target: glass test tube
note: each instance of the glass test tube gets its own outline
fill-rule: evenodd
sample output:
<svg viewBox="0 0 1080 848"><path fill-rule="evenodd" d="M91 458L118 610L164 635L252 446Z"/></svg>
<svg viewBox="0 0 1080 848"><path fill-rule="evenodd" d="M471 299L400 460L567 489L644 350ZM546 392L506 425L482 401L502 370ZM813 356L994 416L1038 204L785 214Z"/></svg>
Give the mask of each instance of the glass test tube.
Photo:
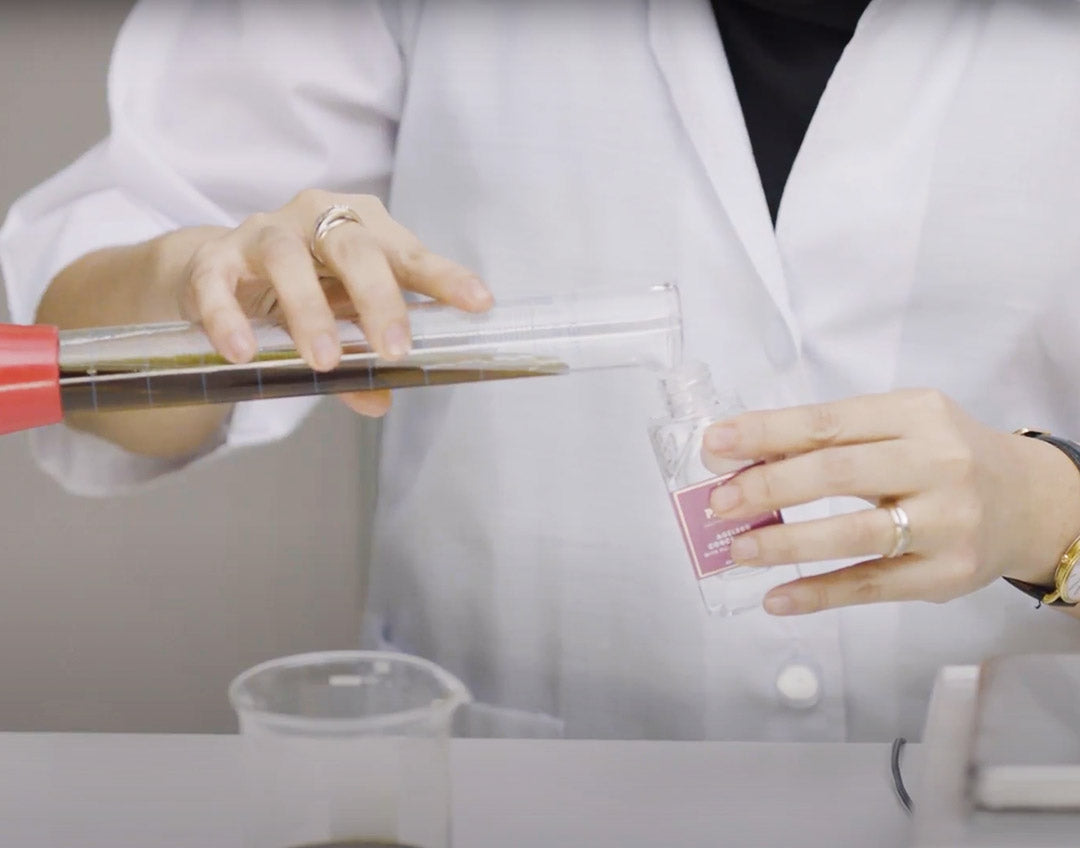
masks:
<svg viewBox="0 0 1080 848"><path fill-rule="evenodd" d="M232 364L215 351L200 326L182 323L65 331L59 333L59 384L62 410L114 410L215 403L381 389L391 389L562 374L577 370L633 366L668 368L681 356L681 321L677 288L666 284L641 291L593 291L499 302L487 313L473 314L432 302L413 304L409 312L414 348L407 357L390 362L375 354L355 322L340 321L338 327L343 347L342 363L331 372L316 372L303 362L285 328L265 320L254 325L259 350L250 363Z"/></svg>

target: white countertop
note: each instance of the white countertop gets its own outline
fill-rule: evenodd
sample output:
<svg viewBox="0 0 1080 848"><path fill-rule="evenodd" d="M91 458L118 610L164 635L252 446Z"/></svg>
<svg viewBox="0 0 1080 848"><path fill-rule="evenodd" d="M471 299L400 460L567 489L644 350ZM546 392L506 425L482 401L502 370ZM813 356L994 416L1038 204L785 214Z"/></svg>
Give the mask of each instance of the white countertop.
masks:
<svg viewBox="0 0 1080 848"><path fill-rule="evenodd" d="M888 744L791 744L518 740L454 740L452 752L455 848L623 848L627 846L835 848L899 848L908 844L908 819L892 792ZM236 736L69 734L0 734L0 847L17 848L236 848L241 845L238 797L239 745ZM904 773L911 787L919 750L907 750Z"/></svg>

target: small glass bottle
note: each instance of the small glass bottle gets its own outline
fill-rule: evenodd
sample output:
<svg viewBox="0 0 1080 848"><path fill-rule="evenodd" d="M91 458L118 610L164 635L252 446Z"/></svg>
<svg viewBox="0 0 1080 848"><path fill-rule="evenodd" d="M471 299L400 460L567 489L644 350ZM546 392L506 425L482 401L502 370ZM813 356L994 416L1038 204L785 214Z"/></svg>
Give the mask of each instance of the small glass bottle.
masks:
<svg viewBox="0 0 1080 848"><path fill-rule="evenodd" d="M750 518L732 520L716 517L709 506L710 495L715 488L755 463L735 461L719 475L706 468L701 457L704 432L710 424L745 410L735 393L718 394L713 386L708 367L701 362L688 362L662 375L661 382L667 405L668 415L651 423L650 436L698 582L704 604L710 613L732 615L761 606L764 595L770 588L796 576L791 567L769 568L738 566L732 562L729 551L732 539L741 532L783 521L777 511Z"/></svg>

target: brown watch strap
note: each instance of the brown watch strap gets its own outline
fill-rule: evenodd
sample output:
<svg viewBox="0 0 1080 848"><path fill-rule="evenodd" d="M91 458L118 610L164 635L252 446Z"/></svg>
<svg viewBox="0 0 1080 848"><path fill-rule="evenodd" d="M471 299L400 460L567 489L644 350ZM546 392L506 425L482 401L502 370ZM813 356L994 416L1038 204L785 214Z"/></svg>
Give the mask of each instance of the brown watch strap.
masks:
<svg viewBox="0 0 1080 848"><path fill-rule="evenodd" d="M1042 586L1010 577L1003 577L1004 580L1020 591L1036 599L1040 605L1059 606L1065 607L1074 606L1059 597L1047 604L1043 600L1046 595L1054 591L1053 587Z"/></svg>

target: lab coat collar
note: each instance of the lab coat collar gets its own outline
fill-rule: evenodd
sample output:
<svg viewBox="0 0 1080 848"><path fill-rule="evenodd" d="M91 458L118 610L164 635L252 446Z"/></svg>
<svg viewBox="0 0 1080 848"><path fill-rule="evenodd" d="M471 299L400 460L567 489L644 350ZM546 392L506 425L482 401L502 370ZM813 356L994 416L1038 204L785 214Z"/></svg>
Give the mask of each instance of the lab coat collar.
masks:
<svg viewBox="0 0 1080 848"><path fill-rule="evenodd" d="M792 316L780 253L735 86L726 59L712 10L707 0L648 0L650 45L683 127L752 264L796 340L798 336Z"/></svg>

